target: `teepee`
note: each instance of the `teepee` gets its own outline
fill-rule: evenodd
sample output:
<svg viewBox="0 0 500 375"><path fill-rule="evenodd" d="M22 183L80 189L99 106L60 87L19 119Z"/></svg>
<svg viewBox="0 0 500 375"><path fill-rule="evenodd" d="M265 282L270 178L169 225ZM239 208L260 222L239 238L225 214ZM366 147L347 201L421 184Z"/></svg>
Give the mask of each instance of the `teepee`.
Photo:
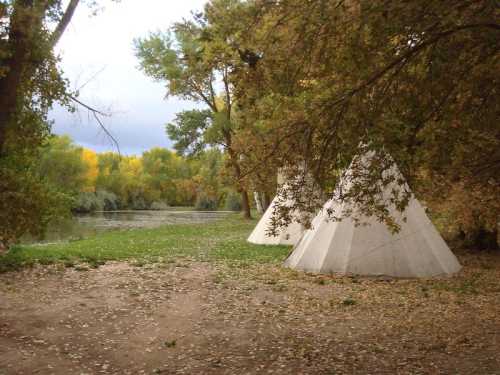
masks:
<svg viewBox="0 0 500 375"><path fill-rule="evenodd" d="M247 241L254 244L273 245L295 245L301 238L305 230L304 226L300 222L300 218L298 213L295 213L294 217L291 223L287 227L278 228L278 232L276 236L272 236L269 232L272 224L272 220L275 209L278 204L290 207L292 207L293 203L291 199L281 199L284 197L280 195L280 189L269 206L248 238ZM282 186L286 189L286 182L283 173L278 172L278 185Z"/></svg>
<svg viewBox="0 0 500 375"><path fill-rule="evenodd" d="M268 232L268 228L270 228L274 209L279 199L277 195L271 203L248 238L247 241L254 244L275 245L295 245L304 233L304 229L303 225L295 221L291 223L286 227L280 230L277 236L271 236Z"/></svg>
<svg viewBox="0 0 500 375"><path fill-rule="evenodd" d="M394 208L390 210L392 215L400 226L400 231L394 234L382 223L373 218L363 218L363 225L355 225L354 220L348 217L339 222L329 219L329 212L341 212L347 208L334 199L327 202L311 224L311 229L306 231L285 262L286 267L317 273L331 273L376 276L384 276L408 278L415 277L428 277L448 275L458 272L461 267L458 261L427 216L424 209L415 197L412 197L405 211L401 213ZM395 166L391 172L401 175ZM389 186L385 188L393 190L394 186Z"/></svg>

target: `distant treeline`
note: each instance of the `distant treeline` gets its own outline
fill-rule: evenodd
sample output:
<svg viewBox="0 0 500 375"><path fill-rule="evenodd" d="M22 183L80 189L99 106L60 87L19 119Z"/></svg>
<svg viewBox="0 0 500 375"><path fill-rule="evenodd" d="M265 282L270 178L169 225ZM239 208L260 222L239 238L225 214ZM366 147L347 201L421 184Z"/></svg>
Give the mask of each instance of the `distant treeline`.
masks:
<svg viewBox="0 0 500 375"><path fill-rule="evenodd" d="M67 136L52 136L45 145L36 169L40 176L50 185L54 192L64 197L73 212L88 212L101 210L142 209L165 209L171 206L194 206L200 210L211 210L224 209L237 211L241 209L239 196L228 187L229 183L223 173L224 155L216 149L209 150L194 158L181 157L174 152L163 148L154 148L145 152L140 156L125 156L112 152L97 153L92 150L78 146Z"/></svg>

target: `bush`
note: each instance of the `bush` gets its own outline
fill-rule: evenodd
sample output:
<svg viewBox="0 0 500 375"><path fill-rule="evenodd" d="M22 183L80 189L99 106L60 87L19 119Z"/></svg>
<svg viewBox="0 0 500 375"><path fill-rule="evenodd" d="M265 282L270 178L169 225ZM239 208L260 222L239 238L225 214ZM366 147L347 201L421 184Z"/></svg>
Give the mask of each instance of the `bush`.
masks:
<svg viewBox="0 0 500 375"><path fill-rule="evenodd" d="M197 198L196 200L195 207L197 210L208 211L213 211L217 210L218 205L216 199L210 197L204 193L200 193Z"/></svg>
<svg viewBox="0 0 500 375"><path fill-rule="evenodd" d="M242 208L241 199L240 195L234 192L230 192L227 196L225 201L225 205L224 206L226 210L233 211L241 211Z"/></svg>
<svg viewBox="0 0 500 375"><path fill-rule="evenodd" d="M119 202L118 197L114 194L100 189L97 193L89 192L84 192L79 194L72 208L73 211L79 213L87 213L97 211L113 211L119 209Z"/></svg>
<svg viewBox="0 0 500 375"><path fill-rule="evenodd" d="M22 235L29 234L36 238L43 235L48 224L56 218L69 215L70 201L69 196L55 189L34 173L30 165L32 161L14 157L2 157L0 161L0 254L17 242Z"/></svg>
<svg viewBox="0 0 500 375"><path fill-rule="evenodd" d="M167 203L166 202L156 201L157 202L153 202L150 207L151 210L159 210L157 211L163 210L167 210L169 207Z"/></svg>
<svg viewBox="0 0 500 375"><path fill-rule="evenodd" d="M134 196L129 198L129 201L128 208L134 210L144 210L148 209L148 204L142 195L136 195Z"/></svg>
<svg viewBox="0 0 500 375"><path fill-rule="evenodd" d="M114 211L119 209L120 208L120 204L119 199L114 193L106 191L107 190L97 190L96 195L101 203L102 207L102 210L107 211Z"/></svg>
<svg viewBox="0 0 500 375"><path fill-rule="evenodd" d="M91 192L83 192L78 195L72 208L73 211L79 213L88 213L104 209L102 203L98 198L95 193Z"/></svg>

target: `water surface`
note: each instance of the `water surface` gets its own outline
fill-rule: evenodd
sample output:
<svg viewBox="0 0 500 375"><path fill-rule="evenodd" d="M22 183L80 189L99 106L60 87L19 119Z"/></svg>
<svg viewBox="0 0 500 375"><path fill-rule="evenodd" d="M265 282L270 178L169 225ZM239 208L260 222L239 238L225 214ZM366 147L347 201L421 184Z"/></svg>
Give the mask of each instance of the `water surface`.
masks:
<svg viewBox="0 0 500 375"><path fill-rule="evenodd" d="M226 217L230 212L226 211L196 211L186 210L146 211L123 211L97 212L86 214L79 214L69 219L63 220L50 226L44 239L25 238L22 243L48 243L61 241L82 239L93 235L99 233L112 230L124 230L136 228L153 228L165 225L180 224L196 224L212 222Z"/></svg>

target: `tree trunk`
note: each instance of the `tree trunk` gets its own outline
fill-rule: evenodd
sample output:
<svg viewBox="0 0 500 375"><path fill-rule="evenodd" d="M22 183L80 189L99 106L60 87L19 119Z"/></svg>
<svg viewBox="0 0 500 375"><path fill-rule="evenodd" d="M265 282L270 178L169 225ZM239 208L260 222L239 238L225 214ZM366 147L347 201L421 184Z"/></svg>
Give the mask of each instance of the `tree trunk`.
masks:
<svg viewBox="0 0 500 375"><path fill-rule="evenodd" d="M497 230L490 231L483 229L479 229L478 231L472 234L471 239L471 244L475 249L482 250L499 250L498 238L498 234Z"/></svg>
<svg viewBox="0 0 500 375"><path fill-rule="evenodd" d="M230 132L225 132L224 135L226 143L226 149L229 155L230 161L233 168L236 180L237 190L241 195L242 203L242 211L244 219L251 219L250 203L247 190L244 187L242 183L241 172L238 155L232 147L232 138Z"/></svg>
<svg viewBox="0 0 500 375"><path fill-rule="evenodd" d="M62 36L70 22L78 5L80 0L71 0L68 5L63 15L56 28L51 36L52 48L56 45Z"/></svg>
<svg viewBox="0 0 500 375"><path fill-rule="evenodd" d="M269 195L266 191L264 194L263 205L263 210L265 211L270 206L271 200Z"/></svg>
<svg viewBox="0 0 500 375"><path fill-rule="evenodd" d="M248 194L246 190L244 189L241 190L242 205L242 209L243 217L246 219L251 219L250 204Z"/></svg>
<svg viewBox="0 0 500 375"><path fill-rule="evenodd" d="M18 109L23 73L25 73L26 65L32 65L29 63L31 38L30 40L29 29L32 33L41 24L41 20L34 18L29 9L32 5L32 1L24 1L16 5L12 15L8 43L8 47L12 55L4 62L7 72L4 76L0 78L0 157L5 153L4 149L7 136L8 128L14 119Z"/></svg>
<svg viewBox="0 0 500 375"><path fill-rule="evenodd" d="M37 68L43 61L33 57L33 51L40 41L36 39L38 34L43 27L43 21L49 8L49 2L36 3L32 0L21 0L14 3L13 10L10 20L10 29L7 44L10 55L3 63L7 72L0 80L0 158L5 152L5 144L9 127L15 122L23 94L23 83L31 78ZM71 0L51 39L52 43L51 48L57 43L68 25L80 0Z"/></svg>
<svg viewBox="0 0 500 375"><path fill-rule="evenodd" d="M264 211L262 203L261 195L262 194L258 192L254 192L254 198L256 206L257 211L259 214L263 214Z"/></svg>

